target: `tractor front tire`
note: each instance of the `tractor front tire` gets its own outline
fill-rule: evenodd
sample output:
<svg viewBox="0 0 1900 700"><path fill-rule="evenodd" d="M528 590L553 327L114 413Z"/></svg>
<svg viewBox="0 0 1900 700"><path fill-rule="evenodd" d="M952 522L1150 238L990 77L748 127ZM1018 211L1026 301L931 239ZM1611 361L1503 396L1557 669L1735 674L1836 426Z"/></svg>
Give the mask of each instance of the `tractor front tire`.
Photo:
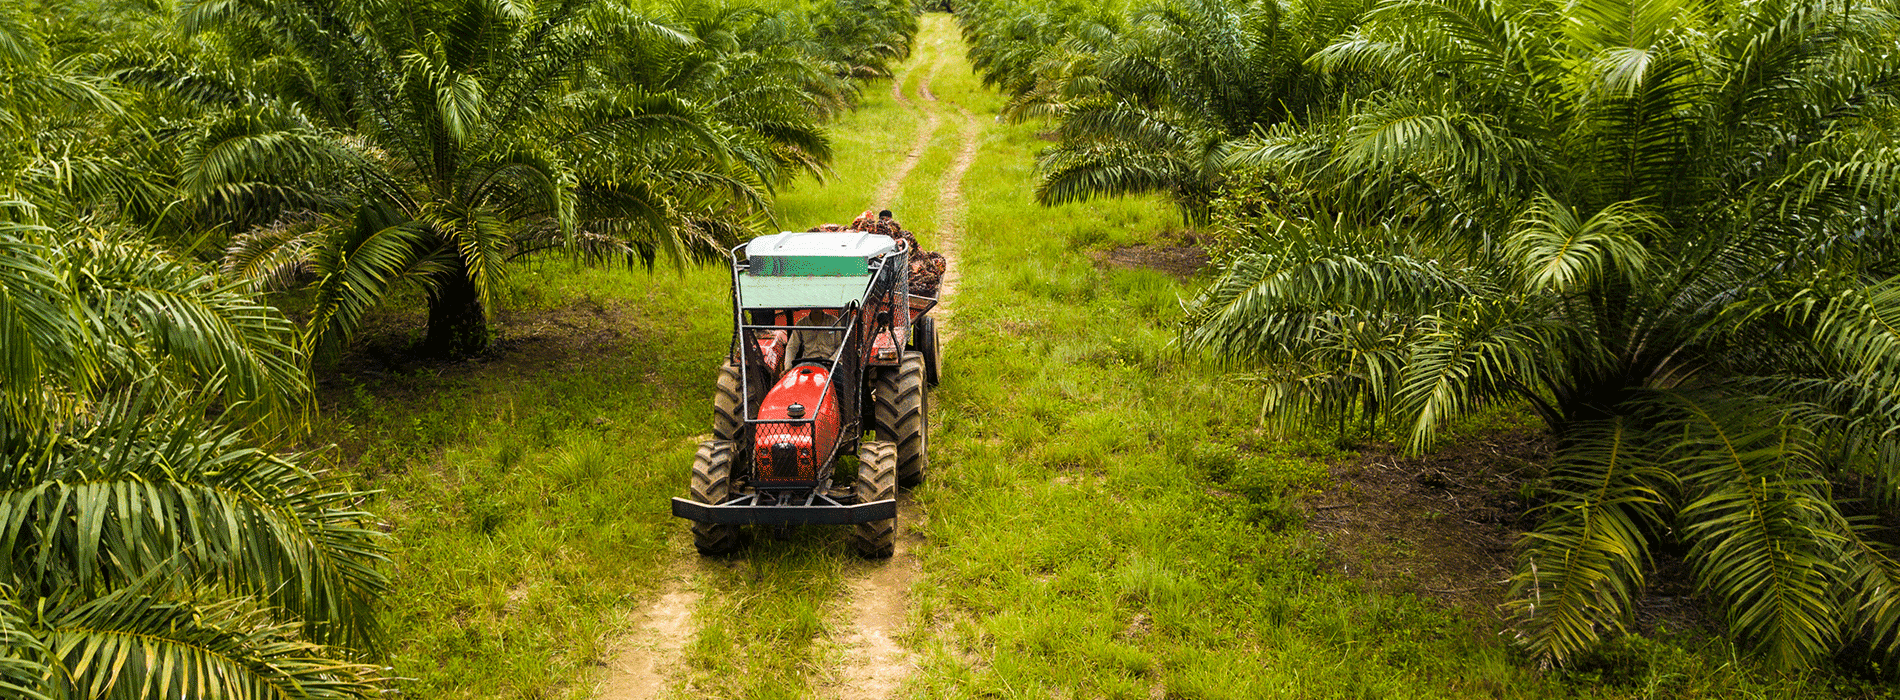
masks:
<svg viewBox="0 0 1900 700"><path fill-rule="evenodd" d="M898 485L896 446L889 442L877 441L864 441L858 447L858 465L854 491L858 504L896 498ZM853 543L860 556L871 559L889 558L894 552L895 528L896 518L856 524L853 533Z"/></svg>
<svg viewBox="0 0 1900 700"><path fill-rule="evenodd" d="M913 488L925 482L928 465L928 409L923 356L916 352L905 352L898 366L883 368L877 373L874 386L873 427L879 438L896 444L898 482L906 488Z"/></svg>
<svg viewBox="0 0 1900 700"><path fill-rule="evenodd" d="M729 360L721 366L716 383L716 390L714 398L713 435L716 440L746 442L744 418L747 402L744 391L749 388L754 397L763 396L769 388L765 374L762 370L755 372L748 385L741 382L741 370L738 363Z"/></svg>
<svg viewBox="0 0 1900 700"><path fill-rule="evenodd" d="M715 440L701 443L696 452L689 495L692 500L714 506L724 502L730 497L732 486L732 464L734 445L731 441ZM717 555L729 553L739 545L739 526L730 524L699 523L695 521L692 526L695 547L701 555Z"/></svg>

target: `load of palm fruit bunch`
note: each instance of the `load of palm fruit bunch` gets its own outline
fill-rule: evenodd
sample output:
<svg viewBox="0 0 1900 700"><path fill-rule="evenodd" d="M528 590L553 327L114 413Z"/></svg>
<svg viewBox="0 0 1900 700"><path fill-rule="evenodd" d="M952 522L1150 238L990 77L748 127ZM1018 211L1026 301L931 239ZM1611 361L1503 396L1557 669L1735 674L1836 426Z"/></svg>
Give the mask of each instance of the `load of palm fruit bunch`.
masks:
<svg viewBox="0 0 1900 700"><path fill-rule="evenodd" d="M867 209L848 225L824 224L808 230L812 232L841 231L856 231L882 234L905 243L909 252L909 294L914 295L936 297L940 289L942 276L948 265L944 256L933 251L925 251L921 249L913 233L904 229L892 216L892 212L884 210L874 214Z"/></svg>

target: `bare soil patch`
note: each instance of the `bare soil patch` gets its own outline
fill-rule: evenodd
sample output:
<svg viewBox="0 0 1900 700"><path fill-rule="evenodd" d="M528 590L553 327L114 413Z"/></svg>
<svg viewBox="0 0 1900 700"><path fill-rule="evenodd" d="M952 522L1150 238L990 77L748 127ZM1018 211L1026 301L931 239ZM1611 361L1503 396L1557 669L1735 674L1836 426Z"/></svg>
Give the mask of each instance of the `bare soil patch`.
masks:
<svg viewBox="0 0 1900 700"><path fill-rule="evenodd" d="M861 564L863 569L853 574L849 582L848 609L841 612L851 618L850 631L836 641L843 647L843 663L822 689L821 696L841 700L883 700L896 697L904 680L916 667L914 659L896 640L906 626L910 589L921 574L921 564L915 551L925 540L922 530L926 515L908 494L900 494L898 530L894 555L889 560Z"/></svg>
<svg viewBox="0 0 1900 700"><path fill-rule="evenodd" d="M834 641L843 648L842 661L822 687L821 696L843 700L884 700L897 696L905 679L916 669L915 659L896 639L906 625L910 589L921 575L921 564L915 552L925 541L923 529L929 515L906 493L900 495L896 551L890 560L866 563L848 578L849 592L841 606L850 620L849 630ZM965 108L952 104L962 120L959 152L938 187L936 249L949 260L938 295L942 302L934 312L945 344L954 336L954 326L947 320L960 276L957 255L964 205L961 182L974 162L980 142L982 124ZM927 148L940 120L941 104L929 90L929 74L918 87L928 121L912 151L912 159L884 189L894 193L918 156ZM943 54L930 70L935 74ZM881 193L880 202L889 199Z"/></svg>
<svg viewBox="0 0 1900 700"><path fill-rule="evenodd" d="M1356 459L1333 465L1330 486L1304 504L1310 529L1320 535L1340 572L1367 580L1389 592L1410 592L1440 601L1471 616L1501 622L1496 606L1504 600L1505 583L1512 566L1512 547L1525 526L1530 505L1517 493L1517 484L1543 471L1550 455L1549 441L1542 433L1526 430L1503 432L1463 441L1427 455L1405 456L1390 444L1371 445Z"/></svg>
<svg viewBox="0 0 1900 700"><path fill-rule="evenodd" d="M1490 629L1502 629L1507 622L1499 606L1505 603L1517 545L1523 533L1536 525L1533 496L1522 487L1547 471L1553 447L1547 434L1538 430L1518 428L1467 438L1425 455L1407 456L1388 443L1365 447L1359 457L1333 465L1329 487L1302 503L1309 529L1319 536L1336 569L1389 593L1409 593L1437 601ZM1694 593L1689 571L1676 552L1659 551L1643 598L1638 603L1633 631L1647 634L1663 624L1673 630L1709 629L1709 621Z"/></svg>
<svg viewBox="0 0 1900 700"><path fill-rule="evenodd" d="M635 632L626 639L609 664L597 696L601 700L649 700L665 697L671 681L669 670L677 667L680 655L696 634L691 618L699 600L698 592L685 588L683 580L674 579L667 590L639 615L632 626Z"/></svg>
<svg viewBox="0 0 1900 700"><path fill-rule="evenodd" d="M605 350L622 347L639 337L638 315L626 304L585 299L555 308L505 308L494 314L491 322L498 338L483 355L448 360L419 353L419 345L427 323L424 314L386 311L366 320L350 347L338 357L334 366L318 372L319 400L327 403L327 396L343 385L364 384L380 395L399 394L408 382L389 382L390 377L424 375L439 377L487 371L518 374L550 369L600 355Z"/></svg>
<svg viewBox="0 0 1900 700"><path fill-rule="evenodd" d="M1184 280L1192 277L1208 266L1210 258L1203 248L1192 245L1169 246L1161 245L1140 245L1117 248L1097 253L1096 258L1098 265L1128 269L1153 269Z"/></svg>
<svg viewBox="0 0 1900 700"><path fill-rule="evenodd" d="M908 108L913 107L912 103L904 93L902 87L914 69L914 64L909 64L891 80L891 94L894 101L901 106Z"/></svg>

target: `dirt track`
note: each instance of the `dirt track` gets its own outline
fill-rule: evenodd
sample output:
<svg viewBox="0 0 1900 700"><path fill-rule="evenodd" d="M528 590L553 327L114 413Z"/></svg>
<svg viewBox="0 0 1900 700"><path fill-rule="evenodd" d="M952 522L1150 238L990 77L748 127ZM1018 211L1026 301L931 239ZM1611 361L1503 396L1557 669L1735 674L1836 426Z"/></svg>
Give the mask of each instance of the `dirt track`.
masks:
<svg viewBox="0 0 1900 700"><path fill-rule="evenodd" d="M916 550L926 541L922 531L929 515L906 493L900 497L896 551L891 560L853 563L845 576L847 594L833 604L832 619L848 621L825 644L838 651L839 662L813 681L816 696L844 700L880 700L897 697L916 665L913 656L897 640L907 625L910 591L923 570ZM683 651L696 637L692 615L702 600L694 587L700 570L685 558L673 570L686 572L672 578L648 608L628 619L628 631L602 677L597 697L607 700L652 700L673 697L686 672L681 667ZM917 111L923 119L905 157L885 177L868 206L872 209L887 207L937 140L947 107L929 88L932 79L959 45L952 38L955 31L937 31L927 47L921 41L914 58L893 80L891 97L899 107ZM945 344L955 335L954 324L948 322L960 274L957 253L964 210L962 182L979 148L983 123L962 106L950 104L959 123L957 156L938 184L936 209L937 231L924 233L924 241L951 261L943 280L938 316ZM903 90L909 75L924 70L914 98Z"/></svg>
<svg viewBox="0 0 1900 700"><path fill-rule="evenodd" d="M900 497L899 529L895 556L885 562L866 562L850 574L848 599L839 603L839 610L853 625L837 641L844 649L843 662L820 694L843 700L882 700L898 696L904 681L915 669L915 658L895 640L907 623L910 590L923 571L915 549L926 541L922 531L929 515L907 495ZM945 343L954 335L954 325L949 320L959 269L957 249L964 204L961 185L979 146L981 123L960 106L954 106L962 125L958 133L958 156L939 183L935 235L926 232L924 244L933 247L951 262L943 278L936 318ZM920 101L913 103L925 114L925 123L904 164L880 190L878 203L888 202L932 143L943 117L944 105L930 89L930 82L954 46L944 46L940 35L933 49L936 57L918 88Z"/></svg>
<svg viewBox="0 0 1900 700"><path fill-rule="evenodd" d="M941 121L935 98L929 91L929 84L942 64L945 54L939 50L920 81L918 89L926 103L921 109L924 120L905 157L880 186L872 201L872 209L882 208L892 201L931 145ZM892 94L899 103L907 108L918 109L917 105L903 94L903 84L913 69L907 69L893 81Z"/></svg>
<svg viewBox="0 0 1900 700"><path fill-rule="evenodd" d="M692 614L699 601L698 593L688 588L689 582L677 577L669 581L669 586L634 623L636 629L610 664L598 697L602 700L649 700L666 697L671 684L672 671L684 648L693 640Z"/></svg>

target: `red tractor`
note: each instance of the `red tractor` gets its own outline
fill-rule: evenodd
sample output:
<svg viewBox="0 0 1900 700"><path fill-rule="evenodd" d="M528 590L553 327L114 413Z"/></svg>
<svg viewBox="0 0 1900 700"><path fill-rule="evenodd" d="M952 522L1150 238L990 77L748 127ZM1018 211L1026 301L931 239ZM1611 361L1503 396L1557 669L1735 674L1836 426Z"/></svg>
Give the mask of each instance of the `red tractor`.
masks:
<svg viewBox="0 0 1900 700"><path fill-rule="evenodd" d="M883 235L851 231L784 233L761 237L732 250L734 335L729 358L720 370L714 401L714 438L698 446L689 497L672 499L672 515L693 521L694 547L704 555L732 552L744 525L853 524L854 544L861 555L879 559L893 554L897 488L922 484L927 468L929 385L936 384L938 347L933 320L925 316L936 300L909 294L907 254L903 244ZM842 465L852 474L849 486L833 482Z"/></svg>

